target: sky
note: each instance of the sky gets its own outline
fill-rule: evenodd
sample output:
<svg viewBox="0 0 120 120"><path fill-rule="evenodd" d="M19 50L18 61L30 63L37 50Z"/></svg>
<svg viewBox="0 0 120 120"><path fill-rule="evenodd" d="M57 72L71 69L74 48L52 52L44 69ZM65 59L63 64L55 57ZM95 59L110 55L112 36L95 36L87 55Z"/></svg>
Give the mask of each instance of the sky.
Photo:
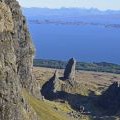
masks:
<svg viewBox="0 0 120 120"><path fill-rule="evenodd" d="M68 7L66 8L73 7L88 8L97 8L101 10L105 10L109 9L116 10L120 10L120 0L18 0L22 6L23 7L40 7L44 8L45 7L51 8L55 8Z"/></svg>

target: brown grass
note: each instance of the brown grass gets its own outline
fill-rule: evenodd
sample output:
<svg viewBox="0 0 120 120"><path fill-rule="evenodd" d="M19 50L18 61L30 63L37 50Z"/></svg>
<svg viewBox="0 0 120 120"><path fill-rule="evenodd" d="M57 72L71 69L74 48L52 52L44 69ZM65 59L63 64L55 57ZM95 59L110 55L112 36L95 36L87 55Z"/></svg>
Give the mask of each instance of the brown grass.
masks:
<svg viewBox="0 0 120 120"><path fill-rule="evenodd" d="M80 83L79 89L78 87L76 91L75 89L74 92L78 92L76 93L86 95L90 92L88 91L93 91L97 94L99 94L103 91L111 84L115 81L120 81L120 75L116 74L105 73L97 72L80 71L79 71L76 71L76 81ZM50 79L53 75L55 71L55 69L46 68L38 67L34 67L34 69L33 70L36 78L40 83L41 87L42 87L44 83ZM63 75L64 70L58 70L59 76L62 77Z"/></svg>

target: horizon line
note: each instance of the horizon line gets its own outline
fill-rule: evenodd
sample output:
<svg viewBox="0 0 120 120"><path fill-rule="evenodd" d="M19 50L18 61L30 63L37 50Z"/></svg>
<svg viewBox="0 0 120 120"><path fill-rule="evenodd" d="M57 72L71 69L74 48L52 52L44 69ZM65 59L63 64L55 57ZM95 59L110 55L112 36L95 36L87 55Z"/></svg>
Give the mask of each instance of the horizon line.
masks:
<svg viewBox="0 0 120 120"><path fill-rule="evenodd" d="M42 9L49 9L53 10L58 9L56 10L65 9L84 9L89 10L92 9L90 10L94 9L92 10L104 11L102 12L109 11L120 11L120 9L101 9L93 7L89 8L83 7L58 7L54 8L50 7L33 7L35 6L31 7L22 6L22 8L27 8L28 9L32 8L39 9L37 8Z"/></svg>

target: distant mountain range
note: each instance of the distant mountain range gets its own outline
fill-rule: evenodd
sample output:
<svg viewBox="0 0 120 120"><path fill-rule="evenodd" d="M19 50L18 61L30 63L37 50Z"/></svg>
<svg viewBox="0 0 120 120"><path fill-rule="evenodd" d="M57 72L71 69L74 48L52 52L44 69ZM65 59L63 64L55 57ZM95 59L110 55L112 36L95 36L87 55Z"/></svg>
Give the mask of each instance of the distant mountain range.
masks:
<svg viewBox="0 0 120 120"><path fill-rule="evenodd" d="M31 16L39 16L44 15L42 16L48 15L46 16L54 15L58 15L65 16L63 15L72 16L75 15L73 16L78 16L93 15L117 15L119 14L120 16L120 10L118 11L110 10L102 11L98 9L94 8L89 9L79 8L62 8L58 9L42 8L36 8L32 7L34 8L23 8L23 11L25 15L29 16L33 15Z"/></svg>
<svg viewBox="0 0 120 120"><path fill-rule="evenodd" d="M22 8L24 14L30 22L33 22L37 24L43 24L41 23L47 24L45 23L54 24L59 24L70 25L68 24L77 25L82 25L80 24L89 25L87 24L96 25L100 25L109 27L120 28L120 10L116 11L112 10L101 11L97 9L93 8L89 9L79 8L64 8L58 9L40 8Z"/></svg>

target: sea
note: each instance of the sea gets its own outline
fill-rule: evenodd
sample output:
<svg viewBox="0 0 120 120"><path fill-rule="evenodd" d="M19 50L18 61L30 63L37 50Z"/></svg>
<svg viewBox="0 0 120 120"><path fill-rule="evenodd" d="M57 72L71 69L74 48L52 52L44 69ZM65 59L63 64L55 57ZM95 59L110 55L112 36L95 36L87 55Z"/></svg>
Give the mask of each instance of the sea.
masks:
<svg viewBox="0 0 120 120"><path fill-rule="evenodd" d="M86 25L71 25L51 24L41 24L33 23L29 22L28 24L32 39L36 50L35 57L35 58L40 59L65 60L63 61L65 61L73 57L78 61L85 62L106 62L120 64L120 28L116 28L112 27L108 28L104 26Z"/></svg>

